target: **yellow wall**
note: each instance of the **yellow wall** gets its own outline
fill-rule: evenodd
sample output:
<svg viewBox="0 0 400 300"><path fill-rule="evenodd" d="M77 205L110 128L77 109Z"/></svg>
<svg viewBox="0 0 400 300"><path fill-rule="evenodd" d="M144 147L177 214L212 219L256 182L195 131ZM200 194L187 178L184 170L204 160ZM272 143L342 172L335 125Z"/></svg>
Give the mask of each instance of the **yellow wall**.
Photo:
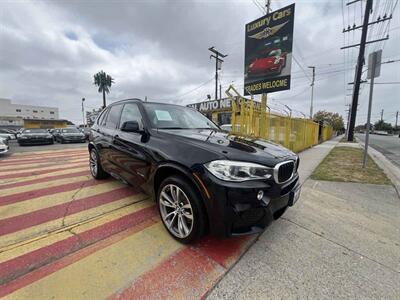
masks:
<svg viewBox="0 0 400 300"><path fill-rule="evenodd" d="M37 119L39 120L24 120L24 128L63 128L67 127L67 122L62 120L41 120Z"/></svg>

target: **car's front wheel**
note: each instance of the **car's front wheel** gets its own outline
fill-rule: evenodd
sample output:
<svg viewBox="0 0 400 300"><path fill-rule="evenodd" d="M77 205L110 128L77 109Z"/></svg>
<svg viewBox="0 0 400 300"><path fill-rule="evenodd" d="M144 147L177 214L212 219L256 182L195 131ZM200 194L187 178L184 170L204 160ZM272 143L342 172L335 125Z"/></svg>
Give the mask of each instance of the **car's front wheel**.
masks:
<svg viewBox="0 0 400 300"><path fill-rule="evenodd" d="M104 171L104 170L101 165L100 160L98 153L95 148L93 148L90 150L89 163L90 171L92 175L95 179L103 179L108 177L108 173Z"/></svg>
<svg viewBox="0 0 400 300"><path fill-rule="evenodd" d="M165 179L159 187L157 195L157 202L161 218L164 225L168 232L178 241L186 244L190 243L200 238L204 232L206 224L206 216L199 196L192 184L191 184L181 176L172 176Z"/></svg>

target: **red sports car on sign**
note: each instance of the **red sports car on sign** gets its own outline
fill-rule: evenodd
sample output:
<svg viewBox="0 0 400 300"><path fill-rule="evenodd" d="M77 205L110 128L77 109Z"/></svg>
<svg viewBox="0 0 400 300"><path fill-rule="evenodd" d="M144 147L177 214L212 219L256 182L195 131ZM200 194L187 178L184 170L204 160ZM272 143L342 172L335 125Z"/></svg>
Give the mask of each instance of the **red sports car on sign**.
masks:
<svg viewBox="0 0 400 300"><path fill-rule="evenodd" d="M267 56L263 58L258 58L249 65L247 74L254 77L259 76L281 74L282 70L286 64L287 52L284 52L280 49L273 49L268 52Z"/></svg>

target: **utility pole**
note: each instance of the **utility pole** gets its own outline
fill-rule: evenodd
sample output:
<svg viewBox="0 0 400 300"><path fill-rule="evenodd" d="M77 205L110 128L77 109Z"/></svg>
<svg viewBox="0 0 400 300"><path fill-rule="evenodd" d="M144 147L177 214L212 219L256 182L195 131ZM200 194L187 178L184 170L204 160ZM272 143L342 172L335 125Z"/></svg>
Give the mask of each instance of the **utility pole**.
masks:
<svg viewBox="0 0 400 300"><path fill-rule="evenodd" d="M82 123L85 128L85 121L84 108L84 104L85 98L82 98L82 103L81 101L82 107L82 117L83 123Z"/></svg>
<svg viewBox="0 0 400 300"><path fill-rule="evenodd" d="M373 95L374 79L380 75L380 70L381 56L382 50L379 50L381 51L371 53L369 58L369 62L368 64L369 70L368 77L370 80L370 85L369 102L368 109L367 122L366 131L365 146L363 160L363 168L365 168L367 163L367 157L369 142L370 121L371 117L372 103ZM383 111L382 109L382 113L383 115ZM378 66L376 65L379 64ZM377 70L378 67L378 72Z"/></svg>
<svg viewBox="0 0 400 300"><path fill-rule="evenodd" d="M370 25L389 20L393 17L392 16L386 17L386 14L383 18L379 17L377 21L369 23L369 18L372 11L372 0L366 0L363 24L362 26L356 26L354 23L353 27L348 26L348 29L343 29L343 33L362 28L361 40L359 44L345 46L340 49L345 49L353 47L360 47L357 62L352 101L350 120L348 128L348 141L353 141L354 135L354 130L356 118L358 103L362 71L362 68L364 63L365 45L368 44L385 40L387 40L389 37L379 39L371 41L366 41L368 29ZM362 0L354 0L347 3L346 5L350 5L358 2Z"/></svg>
<svg viewBox="0 0 400 300"><path fill-rule="evenodd" d="M398 122L399 111L397 111L396 114L395 129L396 130L397 130Z"/></svg>
<svg viewBox="0 0 400 300"><path fill-rule="evenodd" d="M381 112L381 122L383 122L383 117L384 109L382 109Z"/></svg>
<svg viewBox="0 0 400 300"><path fill-rule="evenodd" d="M213 47L208 48L209 52L210 51L215 54L211 55L210 54L210 59L213 58L215 58L216 63L215 68L215 100L217 100L218 94L218 71L219 69L220 71L223 60L222 61L221 57L224 58L228 56L221 53Z"/></svg>
<svg viewBox="0 0 400 300"><path fill-rule="evenodd" d="M311 92L311 97L310 114L310 118L312 121L313 117L313 104L314 90L315 74L315 66L308 66L310 67L307 67L312 69L312 78L311 89L312 87Z"/></svg>
<svg viewBox="0 0 400 300"><path fill-rule="evenodd" d="M222 99L222 86L220 83L219 88L219 98Z"/></svg>

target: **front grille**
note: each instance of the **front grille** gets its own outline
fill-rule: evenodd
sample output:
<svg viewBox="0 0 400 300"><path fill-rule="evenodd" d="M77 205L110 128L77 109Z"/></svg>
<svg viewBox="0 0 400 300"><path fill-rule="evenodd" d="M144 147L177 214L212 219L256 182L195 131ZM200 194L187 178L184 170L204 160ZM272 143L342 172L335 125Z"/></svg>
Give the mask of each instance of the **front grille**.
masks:
<svg viewBox="0 0 400 300"><path fill-rule="evenodd" d="M279 165L276 178L279 184L280 183L285 182L291 178L293 174L295 165L294 161L289 161Z"/></svg>

